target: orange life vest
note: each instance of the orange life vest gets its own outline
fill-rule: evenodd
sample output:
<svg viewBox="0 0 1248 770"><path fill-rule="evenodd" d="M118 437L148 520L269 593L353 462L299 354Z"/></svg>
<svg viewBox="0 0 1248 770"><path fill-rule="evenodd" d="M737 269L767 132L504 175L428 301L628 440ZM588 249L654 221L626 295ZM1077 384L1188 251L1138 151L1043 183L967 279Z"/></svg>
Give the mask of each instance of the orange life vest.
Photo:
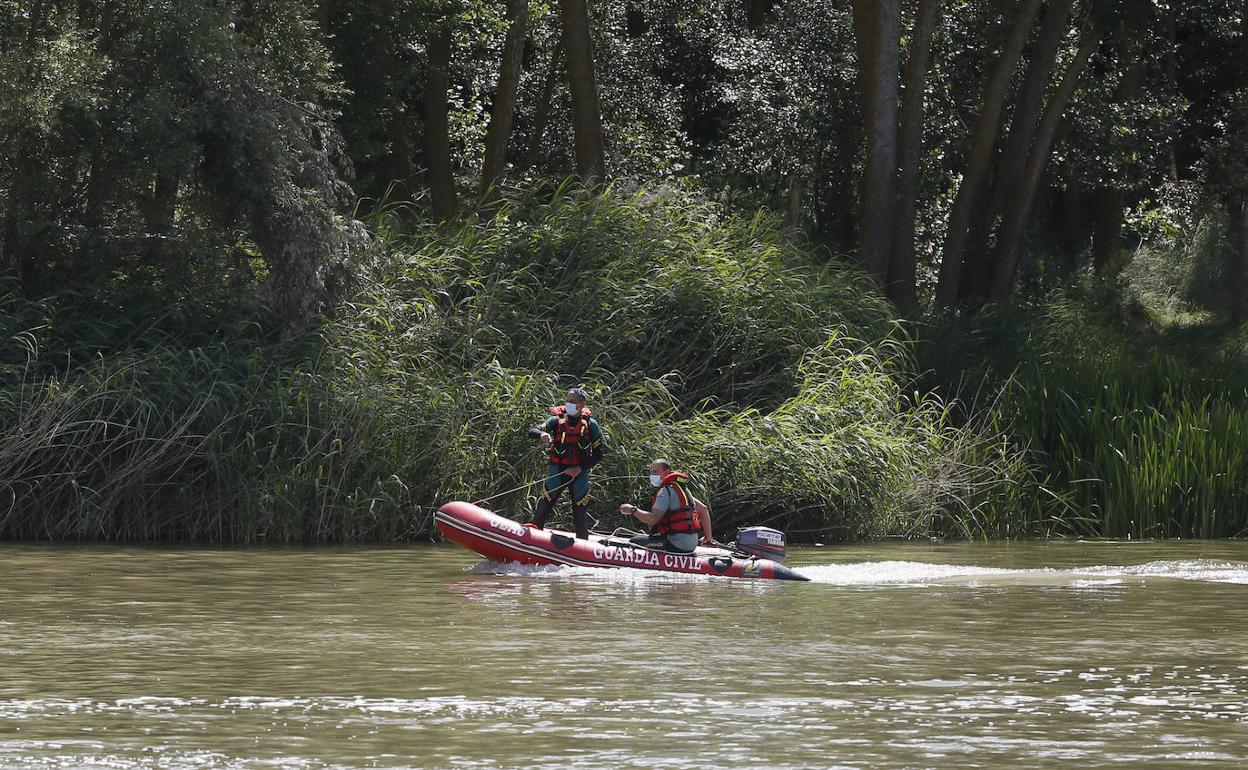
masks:
<svg viewBox="0 0 1248 770"><path fill-rule="evenodd" d="M590 448L590 418L592 411L587 407L580 408L575 422L566 415L566 407L558 406L551 409L558 419L555 429L551 434L552 440L548 455L551 463L567 466L582 465L583 453Z"/></svg>
<svg viewBox="0 0 1248 770"><path fill-rule="evenodd" d="M676 533L701 533L701 522L692 499L685 491L681 483L689 478L687 473L672 471L662 477L659 489L652 498L650 506L652 511L657 500L658 492L667 487L676 495L677 503L676 507L668 510L655 526L655 531L661 535Z"/></svg>

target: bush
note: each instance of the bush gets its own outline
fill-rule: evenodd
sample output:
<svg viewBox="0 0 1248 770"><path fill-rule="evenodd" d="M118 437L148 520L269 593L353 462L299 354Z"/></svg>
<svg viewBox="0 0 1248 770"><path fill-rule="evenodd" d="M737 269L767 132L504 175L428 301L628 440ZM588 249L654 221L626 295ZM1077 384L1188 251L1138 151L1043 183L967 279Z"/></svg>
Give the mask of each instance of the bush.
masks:
<svg viewBox="0 0 1248 770"><path fill-rule="evenodd" d="M503 209L491 222L412 231L396 212L382 212L373 227L390 242L390 258L375 267L362 292L309 338L281 344L261 331L272 324L223 298L153 296L100 324L61 322L82 298L65 295L37 303L11 302L0 405L8 429L0 446L0 536L20 538L258 542L376 541L428 536L434 504L499 495L493 505L520 514L530 490L506 491L543 475L544 460L524 435L571 384L585 384L609 437L610 453L595 478L593 513L614 524L618 502L638 499L648 459L660 454L689 469L715 511L720 534L748 520L838 536L1016 533L998 511L1039 511L1019 453L984 425L952 428L944 403L904 389L911 366L886 307L855 270L788 238L771 218L739 219L677 191L590 197L550 186ZM125 294L115 285L101 290L95 308ZM236 341L220 343L222 328Z"/></svg>

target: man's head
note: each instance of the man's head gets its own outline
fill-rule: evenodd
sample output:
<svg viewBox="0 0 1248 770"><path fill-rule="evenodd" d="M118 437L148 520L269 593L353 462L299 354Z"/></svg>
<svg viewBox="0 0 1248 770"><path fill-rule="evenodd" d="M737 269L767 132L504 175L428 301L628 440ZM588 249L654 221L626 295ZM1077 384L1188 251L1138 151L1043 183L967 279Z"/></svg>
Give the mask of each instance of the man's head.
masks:
<svg viewBox="0 0 1248 770"><path fill-rule="evenodd" d="M655 476L661 477L671 472L672 468L671 464L665 459L661 458L657 458L651 462L649 473L652 477Z"/></svg>
<svg viewBox="0 0 1248 770"><path fill-rule="evenodd" d="M568 390L565 395L565 412L570 416L575 416L580 413L587 400L583 390L577 387L573 387Z"/></svg>

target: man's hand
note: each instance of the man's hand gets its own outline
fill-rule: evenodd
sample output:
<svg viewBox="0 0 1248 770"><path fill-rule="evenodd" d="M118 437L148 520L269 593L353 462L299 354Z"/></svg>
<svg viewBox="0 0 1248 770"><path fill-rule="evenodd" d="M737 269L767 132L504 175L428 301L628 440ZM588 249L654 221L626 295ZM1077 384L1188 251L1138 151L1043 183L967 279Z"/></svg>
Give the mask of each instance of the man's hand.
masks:
<svg viewBox="0 0 1248 770"><path fill-rule="evenodd" d="M581 466L570 466L564 470L563 473L573 479L579 476L582 472Z"/></svg>
<svg viewBox="0 0 1248 770"><path fill-rule="evenodd" d="M622 514L627 515L636 515L638 510L636 506L629 504L625 503L620 505L619 509Z"/></svg>
<svg viewBox="0 0 1248 770"><path fill-rule="evenodd" d="M544 431L542 431L540 435L540 441L544 446L548 446L552 442L552 438L550 434Z"/></svg>

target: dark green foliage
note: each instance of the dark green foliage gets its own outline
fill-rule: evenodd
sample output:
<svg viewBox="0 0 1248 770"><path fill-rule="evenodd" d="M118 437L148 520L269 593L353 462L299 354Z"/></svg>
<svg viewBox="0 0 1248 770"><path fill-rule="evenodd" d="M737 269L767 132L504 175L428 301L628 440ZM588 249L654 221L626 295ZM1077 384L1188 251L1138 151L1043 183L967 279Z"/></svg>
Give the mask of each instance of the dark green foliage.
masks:
<svg viewBox="0 0 1248 770"><path fill-rule="evenodd" d="M269 265L274 304L292 334L322 310L334 263L360 245L359 233L342 217L354 204L343 147L324 107L335 91L330 64L304 4L285 0L228 4L167 0L155 3L122 2L65 4L52 2L0 6L6 25L21 33L25 48L0 58L0 156L19 158L18 164L0 164L0 189L4 194L4 228L0 235L0 268L9 267L32 297L61 286L70 279L81 286L122 276L138 282L158 281L191 289L226 281L243 260L250 240Z"/></svg>

